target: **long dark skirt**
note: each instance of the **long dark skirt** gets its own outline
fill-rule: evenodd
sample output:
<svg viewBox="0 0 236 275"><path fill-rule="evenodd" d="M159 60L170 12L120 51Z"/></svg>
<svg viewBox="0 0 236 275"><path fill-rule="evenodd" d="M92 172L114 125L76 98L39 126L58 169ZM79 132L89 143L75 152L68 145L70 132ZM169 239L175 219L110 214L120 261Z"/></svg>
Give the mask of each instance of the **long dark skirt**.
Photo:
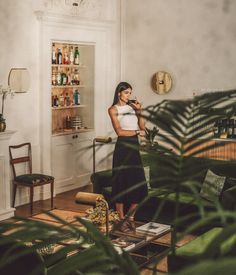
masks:
<svg viewBox="0 0 236 275"><path fill-rule="evenodd" d="M125 205L129 205L133 203L139 203L147 194L147 185L146 181L142 162L138 148L139 147L138 136L134 136L130 137L118 137L115 147L113 158L113 172L112 193L112 197L116 203L124 203Z"/></svg>

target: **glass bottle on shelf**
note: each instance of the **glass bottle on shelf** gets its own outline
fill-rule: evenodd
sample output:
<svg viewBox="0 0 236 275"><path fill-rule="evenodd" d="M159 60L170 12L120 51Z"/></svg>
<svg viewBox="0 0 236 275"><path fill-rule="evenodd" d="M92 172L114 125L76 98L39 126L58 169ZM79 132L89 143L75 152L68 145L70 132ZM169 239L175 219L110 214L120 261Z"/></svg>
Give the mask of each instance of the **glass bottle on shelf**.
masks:
<svg viewBox="0 0 236 275"><path fill-rule="evenodd" d="M78 47L75 47L75 52L74 59L74 63L75 65L79 65L79 52Z"/></svg>
<svg viewBox="0 0 236 275"><path fill-rule="evenodd" d="M73 97L74 95L74 104L76 105L80 105L80 94L78 90L75 90Z"/></svg>
<svg viewBox="0 0 236 275"><path fill-rule="evenodd" d="M62 78L62 82L61 80L62 84L63 85L67 85L67 75L63 72L61 76Z"/></svg>
<svg viewBox="0 0 236 275"><path fill-rule="evenodd" d="M64 100L64 96L61 94L59 97L59 106L62 107L64 106L65 101Z"/></svg>
<svg viewBox="0 0 236 275"><path fill-rule="evenodd" d="M60 48L58 48L57 59L57 64L61 65L62 63L62 53Z"/></svg>
<svg viewBox="0 0 236 275"><path fill-rule="evenodd" d="M55 97L52 93L51 98L51 107L54 107L54 99Z"/></svg>
<svg viewBox="0 0 236 275"><path fill-rule="evenodd" d="M55 43L53 43L52 46L52 64L56 64L57 63L56 52Z"/></svg>
<svg viewBox="0 0 236 275"><path fill-rule="evenodd" d="M65 127L66 129L70 129L71 127L71 117L68 115L67 114L65 121Z"/></svg>
<svg viewBox="0 0 236 275"><path fill-rule="evenodd" d="M57 83L57 75L56 68L53 68L52 71L52 85L54 85L54 87Z"/></svg>
<svg viewBox="0 0 236 275"><path fill-rule="evenodd" d="M74 55L73 46L70 46L70 50L69 57L70 64L74 64Z"/></svg>
<svg viewBox="0 0 236 275"><path fill-rule="evenodd" d="M61 85L62 81L62 75L59 69L57 72L56 81L56 85Z"/></svg>
<svg viewBox="0 0 236 275"><path fill-rule="evenodd" d="M234 128L234 119L229 119L228 134L228 138L233 138Z"/></svg>
<svg viewBox="0 0 236 275"><path fill-rule="evenodd" d="M213 130L214 136L215 138L219 137L219 133L220 135L219 130L219 120L216 120L215 124L214 122Z"/></svg>
<svg viewBox="0 0 236 275"><path fill-rule="evenodd" d="M66 72L67 78L67 85L71 85L71 77L70 68L67 68Z"/></svg>
<svg viewBox="0 0 236 275"><path fill-rule="evenodd" d="M232 138L236 138L236 121L234 118L233 120L233 129Z"/></svg>
<svg viewBox="0 0 236 275"><path fill-rule="evenodd" d="M68 47L66 46L64 47L63 56L63 64L69 64L70 63L69 60Z"/></svg>
<svg viewBox="0 0 236 275"><path fill-rule="evenodd" d="M70 97L68 93L66 93L65 100L65 104L66 106L70 106L71 104L71 102Z"/></svg>
<svg viewBox="0 0 236 275"><path fill-rule="evenodd" d="M80 77L78 69L75 69L74 71L74 75L73 79L74 81L73 80L74 85L80 85Z"/></svg>
<svg viewBox="0 0 236 275"><path fill-rule="evenodd" d="M57 95L55 96L54 97L54 101L53 105L54 107L58 107L59 103L59 99Z"/></svg>

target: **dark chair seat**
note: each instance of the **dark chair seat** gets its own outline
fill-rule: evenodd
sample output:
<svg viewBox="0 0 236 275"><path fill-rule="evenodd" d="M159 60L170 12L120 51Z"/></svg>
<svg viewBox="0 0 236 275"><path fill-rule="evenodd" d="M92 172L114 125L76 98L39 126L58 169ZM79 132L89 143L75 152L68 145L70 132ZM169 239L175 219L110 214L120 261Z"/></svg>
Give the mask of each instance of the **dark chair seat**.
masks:
<svg viewBox="0 0 236 275"><path fill-rule="evenodd" d="M31 144L29 142L21 144L9 146L10 162L12 168L14 180L13 178L13 206L14 208L17 186L24 186L30 189L30 204L31 216L33 213L33 207L34 187L43 185L50 184L51 198L51 208L53 208L53 204L54 182L54 177L48 175L42 174L32 173L32 161ZM21 172L21 175L17 175L16 171L19 173ZM16 170L16 164L19 168ZM21 171L19 165L19 164L21 164Z"/></svg>
<svg viewBox="0 0 236 275"><path fill-rule="evenodd" d="M42 174L22 174L24 175L20 175L15 178L15 181L20 183L33 184L45 184L47 182L54 180L54 177Z"/></svg>

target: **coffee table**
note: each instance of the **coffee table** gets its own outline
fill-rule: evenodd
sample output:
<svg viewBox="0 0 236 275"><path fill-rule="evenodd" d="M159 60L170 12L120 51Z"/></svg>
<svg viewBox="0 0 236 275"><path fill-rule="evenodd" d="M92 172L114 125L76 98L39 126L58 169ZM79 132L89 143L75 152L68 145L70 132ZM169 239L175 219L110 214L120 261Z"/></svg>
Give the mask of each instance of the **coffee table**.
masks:
<svg viewBox="0 0 236 275"><path fill-rule="evenodd" d="M170 246L171 234L171 230L165 232L160 234L150 235L132 231L126 232L124 233L118 230L109 235L111 240L116 242L117 238L122 238L129 243L130 241L130 245L124 248L130 255L135 261L139 267L142 267L149 264L159 255L164 252L168 250ZM136 227L144 223L140 222L136 222Z"/></svg>

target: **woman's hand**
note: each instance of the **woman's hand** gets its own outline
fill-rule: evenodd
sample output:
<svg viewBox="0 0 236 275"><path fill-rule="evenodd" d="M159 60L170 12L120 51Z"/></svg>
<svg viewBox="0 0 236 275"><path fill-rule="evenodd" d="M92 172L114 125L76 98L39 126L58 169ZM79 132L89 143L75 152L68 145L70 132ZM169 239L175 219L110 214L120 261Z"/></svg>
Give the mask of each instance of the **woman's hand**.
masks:
<svg viewBox="0 0 236 275"><path fill-rule="evenodd" d="M131 102L129 105L136 111L141 111L141 108L142 106L140 102L136 100L135 102Z"/></svg>
<svg viewBox="0 0 236 275"><path fill-rule="evenodd" d="M140 130L139 133L140 137L145 137L145 131L144 130Z"/></svg>

